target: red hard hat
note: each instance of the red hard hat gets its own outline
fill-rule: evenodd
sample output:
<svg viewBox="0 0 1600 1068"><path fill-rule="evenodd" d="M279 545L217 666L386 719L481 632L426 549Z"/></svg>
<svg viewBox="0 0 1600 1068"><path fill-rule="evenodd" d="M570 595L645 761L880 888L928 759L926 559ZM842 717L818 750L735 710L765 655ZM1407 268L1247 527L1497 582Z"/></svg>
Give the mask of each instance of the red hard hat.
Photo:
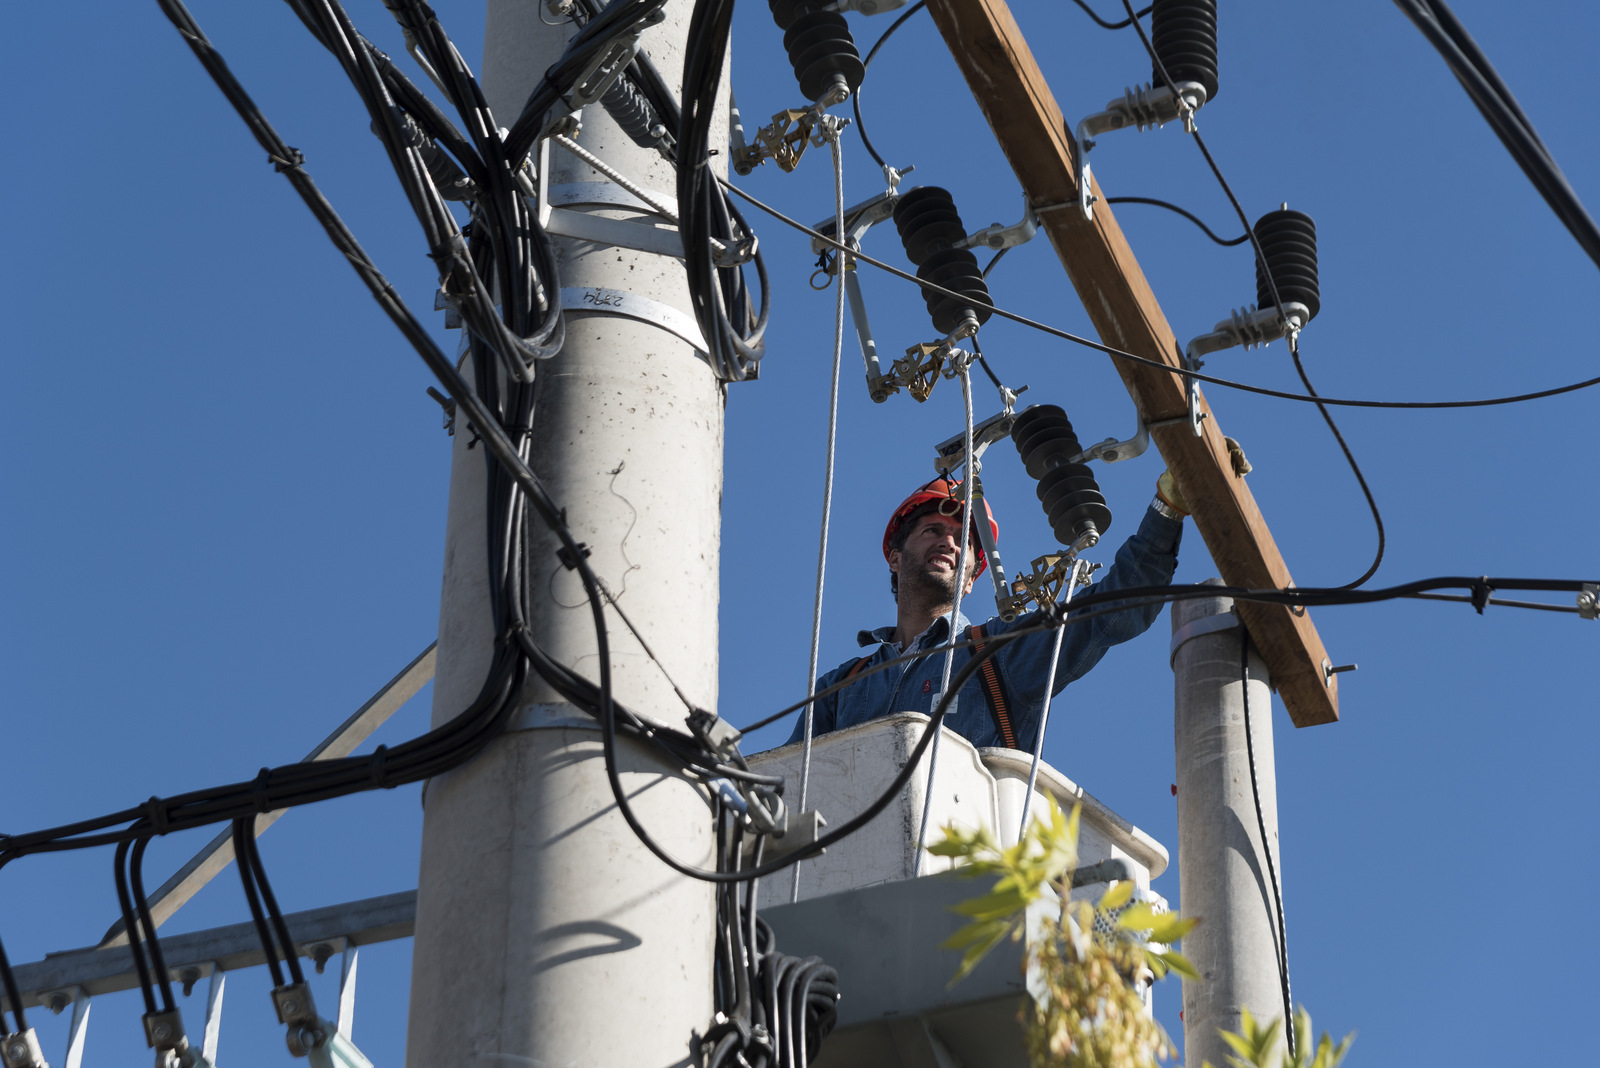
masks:
<svg viewBox="0 0 1600 1068"><path fill-rule="evenodd" d="M898 506L891 516L885 530L882 546L886 562L891 551L891 542L896 532L913 512L924 503L937 501L950 503L940 507L940 515L960 516L965 503L955 496L955 489L962 484L958 481L952 483L943 478L936 478L918 489ZM998 525L985 498L984 507L994 542L998 544ZM980 576L987 568L987 557L980 551L977 557L977 565L972 577ZM973 520L972 538L977 539L977 516Z"/></svg>

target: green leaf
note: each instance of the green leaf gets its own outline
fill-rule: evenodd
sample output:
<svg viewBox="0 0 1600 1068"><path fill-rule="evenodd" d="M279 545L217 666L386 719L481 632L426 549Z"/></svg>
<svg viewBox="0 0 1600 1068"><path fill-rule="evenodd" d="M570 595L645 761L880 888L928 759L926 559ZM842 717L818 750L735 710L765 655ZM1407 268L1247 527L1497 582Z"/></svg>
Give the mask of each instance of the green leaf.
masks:
<svg viewBox="0 0 1600 1068"><path fill-rule="evenodd" d="M1184 917L1171 913L1154 915L1154 920L1148 927L1150 941L1166 944L1178 941L1198 924L1198 919Z"/></svg>
<svg viewBox="0 0 1600 1068"><path fill-rule="evenodd" d="M1097 907L1108 912L1118 908L1129 901L1135 888L1135 884L1131 881L1120 881L1112 885L1101 898Z"/></svg>
<svg viewBox="0 0 1600 1068"><path fill-rule="evenodd" d="M940 944L942 948L953 949L963 949L975 943L994 938L996 930L1003 936L1010 928L1010 924L1004 921L986 921L965 925Z"/></svg>
<svg viewBox="0 0 1600 1068"><path fill-rule="evenodd" d="M1135 902L1122 912L1117 921L1119 927L1132 930L1146 930L1154 927L1159 920L1159 916L1147 902Z"/></svg>
<svg viewBox="0 0 1600 1068"><path fill-rule="evenodd" d="M1202 981L1202 977L1192 963L1180 953L1170 950L1163 953L1157 953L1153 951L1147 951L1150 956L1161 960L1167 968L1192 981Z"/></svg>
<svg viewBox="0 0 1600 1068"><path fill-rule="evenodd" d="M972 924L967 930L978 928L963 956L960 966L950 980L946 987L954 985L969 974L995 946L1003 940L1009 932L1011 925L1004 923Z"/></svg>

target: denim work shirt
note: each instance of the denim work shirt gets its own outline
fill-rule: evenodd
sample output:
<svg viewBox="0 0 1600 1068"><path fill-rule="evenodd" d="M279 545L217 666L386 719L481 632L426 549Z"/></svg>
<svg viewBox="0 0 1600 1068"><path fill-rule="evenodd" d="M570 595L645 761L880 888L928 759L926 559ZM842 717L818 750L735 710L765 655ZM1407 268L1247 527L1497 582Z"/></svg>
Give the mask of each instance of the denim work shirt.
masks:
<svg viewBox="0 0 1600 1068"><path fill-rule="evenodd" d="M938 697L946 653L937 653L921 660L909 660L868 675L870 668L901 655L891 626L857 634L862 648L877 643L853 684L815 701L813 730L815 737L897 712L913 711L931 715ZM992 655L1007 695L1018 747L1030 751L1036 743L1054 634L1046 629L1004 645ZM1119 548L1113 563L1089 589L1096 591L1169 584L1175 571L1183 524L1148 509L1137 532ZM1095 667L1110 647L1140 636L1156 620L1163 606L1159 602L1131 607L1066 627L1054 683L1054 694ZM980 672L974 672L960 691L943 724L978 747L999 747L1005 745L984 694ZM908 654L947 643L949 618L942 615L904 651ZM991 617L984 626L987 638L1034 624L1035 613L1024 613L1009 623ZM853 659L817 679L818 691L838 682L854 663ZM968 647L955 650L952 678L972 656ZM803 740L804 717L795 726L788 744ZM955 615L961 638L965 638L969 620L959 612Z"/></svg>

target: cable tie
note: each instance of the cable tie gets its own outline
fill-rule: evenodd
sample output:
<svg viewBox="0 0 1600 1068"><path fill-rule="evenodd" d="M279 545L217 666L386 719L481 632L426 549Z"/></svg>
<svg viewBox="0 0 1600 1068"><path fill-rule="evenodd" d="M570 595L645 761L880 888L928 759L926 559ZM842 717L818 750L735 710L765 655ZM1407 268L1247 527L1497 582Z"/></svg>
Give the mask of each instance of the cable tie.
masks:
<svg viewBox="0 0 1600 1068"><path fill-rule="evenodd" d="M288 157L281 157L275 154L269 154L268 162L273 164L276 173L283 173L292 169L299 169L305 162L304 154L292 146L285 146L288 150Z"/></svg>
<svg viewBox="0 0 1600 1068"><path fill-rule="evenodd" d="M378 787L387 789L392 787L387 775L386 764L388 749L387 745L381 744L375 748L370 761L370 779Z"/></svg>
<svg viewBox="0 0 1600 1068"><path fill-rule="evenodd" d="M147 818L155 834L163 837L170 829L167 807L163 799L157 796L151 796L145 805L148 813Z"/></svg>
<svg viewBox="0 0 1600 1068"><path fill-rule="evenodd" d="M1489 584L1487 576L1482 576L1472 584L1471 603L1478 613L1482 616L1485 606L1489 600L1494 588Z"/></svg>
<svg viewBox="0 0 1600 1068"><path fill-rule="evenodd" d="M272 769L268 767L262 767L255 779L252 797L256 811L263 814L272 810L267 794L267 786Z"/></svg>

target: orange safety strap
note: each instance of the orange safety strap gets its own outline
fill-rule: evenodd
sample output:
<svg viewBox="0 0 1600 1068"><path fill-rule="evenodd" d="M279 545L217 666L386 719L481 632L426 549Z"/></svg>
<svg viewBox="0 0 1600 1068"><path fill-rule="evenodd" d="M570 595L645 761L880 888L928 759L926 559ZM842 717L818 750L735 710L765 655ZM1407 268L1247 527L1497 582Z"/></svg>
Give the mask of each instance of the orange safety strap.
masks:
<svg viewBox="0 0 1600 1068"><path fill-rule="evenodd" d="M990 657L982 662L979 668L980 683L992 716L996 723L1005 746L1014 749L1020 748L1012 724L1007 700L994 658ZM968 636L972 643L972 656L980 655L984 647L984 625L974 625L969 628Z"/></svg>

